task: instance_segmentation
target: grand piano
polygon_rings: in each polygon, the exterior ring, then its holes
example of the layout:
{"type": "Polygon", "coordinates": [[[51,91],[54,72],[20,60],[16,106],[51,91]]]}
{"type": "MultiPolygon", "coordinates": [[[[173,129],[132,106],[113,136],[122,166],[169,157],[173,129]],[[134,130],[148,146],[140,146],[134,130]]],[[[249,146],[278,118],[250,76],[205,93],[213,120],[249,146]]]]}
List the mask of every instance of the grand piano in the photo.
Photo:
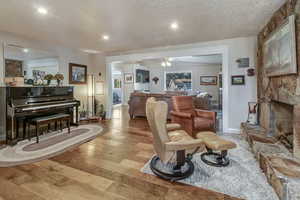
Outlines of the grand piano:
{"type": "Polygon", "coordinates": [[[43,86],[39,87],[31,87],[5,87],[5,91],[0,92],[5,94],[6,98],[6,137],[6,143],[10,145],[14,145],[21,139],[20,134],[24,120],[34,117],[54,114],[59,113],[67,113],[73,116],[72,125],[78,125],[78,107],[80,106],[80,102],[74,98],[74,88],[70,86],[58,87],[47,87],[43,86]]]}

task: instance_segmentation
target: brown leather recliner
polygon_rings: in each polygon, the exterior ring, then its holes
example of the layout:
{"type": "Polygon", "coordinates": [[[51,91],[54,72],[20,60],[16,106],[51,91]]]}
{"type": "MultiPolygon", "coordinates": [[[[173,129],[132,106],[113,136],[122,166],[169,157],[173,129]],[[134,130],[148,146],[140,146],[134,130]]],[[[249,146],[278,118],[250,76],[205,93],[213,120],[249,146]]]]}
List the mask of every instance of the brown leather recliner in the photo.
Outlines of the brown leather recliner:
{"type": "Polygon", "coordinates": [[[161,178],[168,180],[174,181],[186,178],[192,174],[194,170],[194,166],[191,160],[194,153],[204,146],[202,139],[194,139],[190,136],[183,130],[178,130],[172,131],[168,130],[167,122],[167,118],[168,106],[166,102],[161,101],[157,101],[153,98],[148,98],[146,105],[146,112],[147,118],[153,137],[153,143],[156,154],[152,159],[150,163],[150,167],[154,174],[161,178]],[[161,168],[161,163],[165,166],[173,166],[171,169],[165,170],[161,168]],[[192,154],[188,154],[189,150],[194,152],[192,154]],[[175,163],[175,165],[169,165],[166,163],[175,163]],[[186,167],[184,167],[186,163],[186,167]]]}
{"type": "Polygon", "coordinates": [[[190,96],[174,96],[172,97],[173,105],[173,111],[171,111],[171,117],[172,123],[176,123],[180,124],[185,131],[189,133],[192,137],[193,137],[197,136],[196,135],[194,135],[200,131],[211,131],[215,132],[216,126],[216,112],[204,110],[195,109],[193,102],[193,98],[190,96]]]}

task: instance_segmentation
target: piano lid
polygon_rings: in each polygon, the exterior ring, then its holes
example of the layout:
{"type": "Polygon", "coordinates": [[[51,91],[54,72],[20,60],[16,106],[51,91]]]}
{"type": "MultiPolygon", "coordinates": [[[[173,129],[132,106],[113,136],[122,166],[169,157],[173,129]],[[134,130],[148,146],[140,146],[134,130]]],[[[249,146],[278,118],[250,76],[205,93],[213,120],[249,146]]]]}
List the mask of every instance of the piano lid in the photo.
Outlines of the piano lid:
{"type": "Polygon", "coordinates": [[[34,98],[53,97],[58,97],[62,96],[69,97],[73,97],[74,90],[73,86],[66,86],[60,87],[62,86],[55,87],[49,86],[51,87],[43,86],[30,86],[26,87],[7,87],[7,98],[12,99],[25,99],[34,98]]]}

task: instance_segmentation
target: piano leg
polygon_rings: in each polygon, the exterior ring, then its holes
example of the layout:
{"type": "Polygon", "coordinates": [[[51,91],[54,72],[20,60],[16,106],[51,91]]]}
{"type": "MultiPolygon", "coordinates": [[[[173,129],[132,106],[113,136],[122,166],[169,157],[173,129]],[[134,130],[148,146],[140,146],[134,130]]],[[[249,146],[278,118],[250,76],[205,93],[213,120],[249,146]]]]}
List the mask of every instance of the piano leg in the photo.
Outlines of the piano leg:
{"type": "Polygon", "coordinates": [[[78,127],[79,123],[78,120],[79,122],[78,118],[79,120],[79,114],[78,116],[79,111],[79,107],[77,105],[76,108],[76,123],[78,127]]]}
{"type": "Polygon", "coordinates": [[[7,139],[7,144],[12,146],[17,144],[18,140],[16,136],[16,117],[12,116],[11,119],[11,133],[7,139]]]}
{"type": "Polygon", "coordinates": [[[27,124],[26,120],[23,120],[23,140],[27,139],[26,138],[26,132],[27,126],[26,128],[27,124]]]}
{"type": "Polygon", "coordinates": [[[36,125],[36,131],[35,129],[36,133],[36,143],[39,143],[39,125],[36,125]]]}
{"type": "Polygon", "coordinates": [[[79,108],[80,107],[76,106],[74,107],[73,107],[71,112],[72,114],[71,124],[77,126],[79,126],[79,108]],[[75,120],[74,118],[75,115],[75,120]]]}
{"type": "Polygon", "coordinates": [[[16,123],[16,137],[18,140],[19,136],[19,120],[17,118],[16,123]]]}

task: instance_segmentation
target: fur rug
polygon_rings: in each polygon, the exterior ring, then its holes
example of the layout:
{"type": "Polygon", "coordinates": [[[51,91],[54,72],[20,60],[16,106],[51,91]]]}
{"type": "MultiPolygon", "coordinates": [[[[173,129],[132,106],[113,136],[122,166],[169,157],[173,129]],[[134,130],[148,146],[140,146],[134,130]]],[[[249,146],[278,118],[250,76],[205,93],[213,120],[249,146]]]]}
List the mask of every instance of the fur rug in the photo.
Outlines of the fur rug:
{"type": "MultiPolygon", "coordinates": [[[[279,200],[273,188],[269,185],[265,176],[262,172],[254,156],[250,150],[248,143],[243,140],[239,135],[229,135],[227,134],[220,136],[227,140],[231,140],[237,144],[237,148],[229,151],[228,155],[230,159],[230,166],[220,168],[207,165],[201,160],[200,153],[194,155],[193,160],[192,160],[195,166],[195,170],[192,176],[179,182],[207,189],[226,194],[231,196],[249,200],[279,200]]],[[[141,170],[142,172],[154,175],[150,168],[150,160],[141,170]]]]}

